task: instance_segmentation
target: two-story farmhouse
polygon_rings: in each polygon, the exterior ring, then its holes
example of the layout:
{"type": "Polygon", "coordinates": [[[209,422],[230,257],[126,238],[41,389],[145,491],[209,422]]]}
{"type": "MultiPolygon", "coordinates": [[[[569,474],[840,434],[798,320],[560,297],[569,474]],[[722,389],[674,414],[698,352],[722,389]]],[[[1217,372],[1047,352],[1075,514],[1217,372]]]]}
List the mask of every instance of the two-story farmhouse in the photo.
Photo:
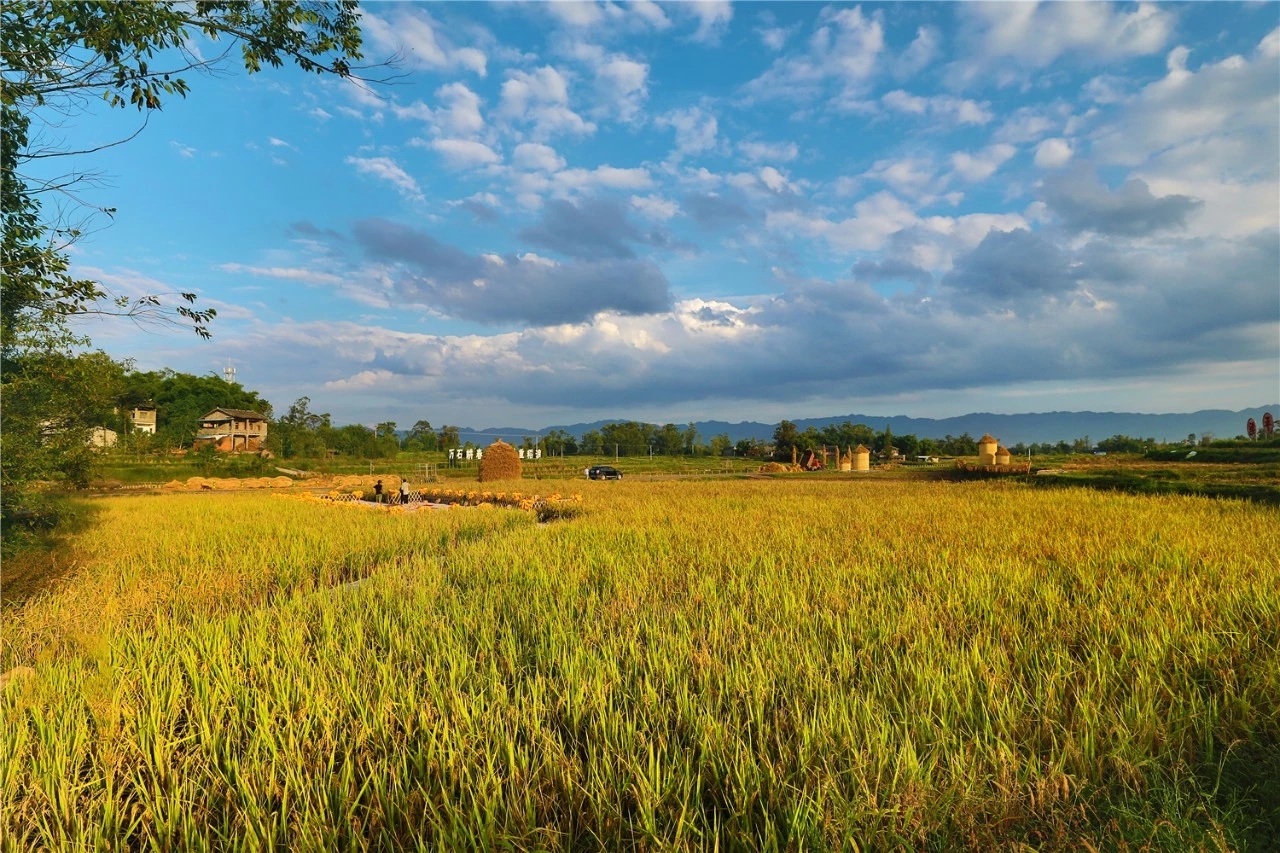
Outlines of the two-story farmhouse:
{"type": "Polygon", "coordinates": [[[193,441],[193,447],[197,450],[211,443],[218,451],[227,452],[260,450],[267,435],[267,419],[259,413],[247,410],[218,408],[201,418],[200,427],[193,441]]]}
{"type": "Polygon", "coordinates": [[[137,432],[155,435],[157,424],[157,409],[153,403],[144,403],[136,406],[130,411],[129,418],[133,428],[137,432]]]}

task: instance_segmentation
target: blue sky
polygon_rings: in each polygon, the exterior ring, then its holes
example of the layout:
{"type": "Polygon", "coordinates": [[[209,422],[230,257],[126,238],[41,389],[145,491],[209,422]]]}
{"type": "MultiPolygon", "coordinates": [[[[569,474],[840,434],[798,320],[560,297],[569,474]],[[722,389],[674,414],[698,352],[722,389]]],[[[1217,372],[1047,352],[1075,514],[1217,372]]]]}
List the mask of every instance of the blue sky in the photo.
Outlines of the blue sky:
{"type": "MultiPolygon", "coordinates": [[[[855,411],[944,417],[969,411],[1103,410],[1168,411],[1261,405],[1280,396],[1280,5],[678,3],[398,4],[364,6],[367,59],[400,56],[390,82],[340,82],[286,69],[249,76],[229,64],[216,75],[190,75],[191,95],[168,103],[133,141],[77,160],[102,178],[85,199],[117,208],[113,221],[73,247],[75,268],[119,293],[194,290],[219,311],[212,341],[107,322],[85,328],[99,346],[142,367],[207,372],[233,361],[242,380],[282,409],[302,394],[340,421],[532,426],[613,416],[677,422],[706,418],[771,420],[855,411]]],[[[136,131],[138,114],[101,108],[58,128],[66,144],[86,148],[136,131]]],[[[201,40],[191,47],[209,59],[224,47],[201,40]]]]}

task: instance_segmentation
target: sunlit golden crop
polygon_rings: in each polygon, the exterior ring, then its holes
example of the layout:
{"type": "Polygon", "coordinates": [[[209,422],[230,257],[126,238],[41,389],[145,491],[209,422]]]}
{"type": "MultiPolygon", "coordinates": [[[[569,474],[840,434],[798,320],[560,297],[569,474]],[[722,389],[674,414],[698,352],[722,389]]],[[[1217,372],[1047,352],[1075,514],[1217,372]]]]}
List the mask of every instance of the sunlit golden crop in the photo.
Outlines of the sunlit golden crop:
{"type": "Polygon", "coordinates": [[[0,765],[5,849],[220,849],[693,849],[1263,849],[1280,739],[1280,511],[1243,502],[1034,489],[1015,483],[798,480],[538,484],[545,501],[582,492],[578,517],[546,524],[516,508],[540,501],[509,486],[437,490],[440,502],[481,504],[448,512],[353,511],[330,499],[292,500],[266,494],[193,493],[101,500],[99,524],[76,541],[76,567],[54,590],[4,614],[4,668],[30,664],[36,673],[4,690],[0,765]]]}

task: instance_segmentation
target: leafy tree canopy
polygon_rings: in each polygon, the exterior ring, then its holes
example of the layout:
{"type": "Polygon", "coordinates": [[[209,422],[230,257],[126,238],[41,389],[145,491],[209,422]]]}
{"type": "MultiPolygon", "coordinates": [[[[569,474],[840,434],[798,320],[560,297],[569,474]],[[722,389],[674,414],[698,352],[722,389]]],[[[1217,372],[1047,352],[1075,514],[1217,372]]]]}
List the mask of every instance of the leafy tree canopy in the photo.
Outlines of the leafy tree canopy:
{"type": "Polygon", "coordinates": [[[77,2],[7,2],[0,6],[0,215],[3,227],[0,268],[0,391],[5,413],[0,452],[5,459],[0,511],[8,518],[21,503],[32,480],[62,477],[73,484],[87,477],[87,458],[82,451],[89,421],[102,416],[100,403],[113,394],[104,372],[120,380],[123,367],[107,368],[102,355],[79,355],[90,343],[70,330],[67,319],[92,314],[132,317],[135,321],[186,324],[204,338],[215,311],[197,308],[194,292],[113,298],[98,282],[74,277],[65,249],[81,235],[79,229],[47,215],[43,198],[52,192],[79,203],[72,189],[85,177],[73,171],[60,178],[37,178],[28,173],[33,163],[88,153],[47,142],[61,120],[99,102],[147,113],[160,108],[167,97],[187,95],[186,73],[213,69],[238,47],[241,64],[251,73],[290,62],[305,71],[351,76],[362,53],[357,2],[315,3],[293,0],[265,3],[198,1],[183,3],[77,2]],[[206,62],[187,47],[198,34],[226,45],[226,51],[206,62]],[[48,423],[67,425],[60,431],[50,429],[48,423]]]}

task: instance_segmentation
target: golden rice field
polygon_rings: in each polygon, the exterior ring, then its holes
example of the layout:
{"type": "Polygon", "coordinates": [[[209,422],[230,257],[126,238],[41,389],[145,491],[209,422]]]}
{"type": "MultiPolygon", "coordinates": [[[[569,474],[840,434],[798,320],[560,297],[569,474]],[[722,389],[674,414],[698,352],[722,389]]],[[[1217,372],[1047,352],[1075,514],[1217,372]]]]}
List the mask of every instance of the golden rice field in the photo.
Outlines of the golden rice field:
{"type": "Polygon", "coordinates": [[[1028,488],[1020,484],[781,480],[539,484],[541,489],[583,493],[583,515],[545,525],[516,508],[387,514],[245,492],[100,499],[97,522],[63,558],[75,566],[56,587],[4,612],[2,669],[33,668],[3,690],[0,751],[3,850],[462,850],[1276,850],[1280,819],[1280,510],[1241,502],[1028,488]]]}

